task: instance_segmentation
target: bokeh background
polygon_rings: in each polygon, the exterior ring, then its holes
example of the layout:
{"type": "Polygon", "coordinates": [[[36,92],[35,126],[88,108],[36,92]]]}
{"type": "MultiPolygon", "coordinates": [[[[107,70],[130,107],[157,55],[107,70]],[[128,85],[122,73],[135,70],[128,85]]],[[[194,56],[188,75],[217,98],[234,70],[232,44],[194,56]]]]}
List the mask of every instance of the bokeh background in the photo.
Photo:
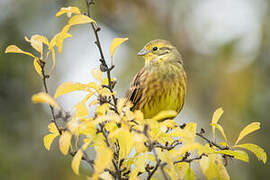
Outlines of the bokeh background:
{"type": "MultiPolygon", "coordinates": [[[[119,96],[123,96],[132,78],[145,62],[135,54],[150,40],[160,38],[168,40],[175,44],[183,56],[186,70],[188,75],[188,92],[184,109],[177,118],[181,121],[189,122],[193,121],[210,133],[209,123],[214,110],[219,107],[223,107],[225,111],[221,121],[229,140],[233,143],[244,126],[254,121],[261,121],[262,129],[243,140],[255,143],[263,147],[269,156],[270,148],[270,48],[270,1],[266,0],[138,0],[97,0],[95,5],[91,12],[102,29],[100,36],[102,45],[108,61],[110,43],[114,37],[128,37],[129,41],[117,49],[115,60],[116,64],[113,75],[119,81],[116,87],[119,96]]],[[[47,132],[47,126],[50,116],[47,106],[31,104],[31,95],[42,90],[40,78],[34,71],[31,58],[23,55],[9,54],[4,54],[5,48],[10,44],[15,44],[26,51],[32,51],[30,45],[24,41],[24,36],[30,36],[37,33],[52,38],[67,21],[66,17],[55,18],[55,14],[62,6],[78,6],[85,12],[84,0],[0,0],[0,169],[0,179],[45,179],[85,179],[85,176],[75,176],[71,169],[71,158],[60,154],[56,142],[52,147],[52,151],[47,152],[42,144],[42,138],[47,132]]],[[[53,74],[49,84],[52,95],[59,84],[66,81],[86,82],[93,81],[89,71],[98,64],[98,52],[94,42],[94,36],[88,25],[81,25],[71,29],[73,37],[65,41],[62,54],[57,56],[56,70],[53,74]]],[[[243,180],[268,179],[270,175],[269,161],[265,166],[251,154],[250,163],[244,163],[237,161],[230,161],[228,169],[232,179],[243,180]]],[[[74,104],[80,100],[82,94],[74,93],[69,96],[65,96],[59,100],[66,110],[71,111],[74,104]]]]}

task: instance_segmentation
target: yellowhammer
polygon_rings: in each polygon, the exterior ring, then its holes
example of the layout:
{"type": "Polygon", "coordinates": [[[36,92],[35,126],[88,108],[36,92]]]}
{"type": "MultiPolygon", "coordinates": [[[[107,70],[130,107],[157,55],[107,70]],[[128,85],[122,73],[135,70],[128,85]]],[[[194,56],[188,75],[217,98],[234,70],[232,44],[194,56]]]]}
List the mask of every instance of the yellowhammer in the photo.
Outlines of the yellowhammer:
{"type": "Polygon", "coordinates": [[[158,39],[159,40],[153,40],[146,44],[142,50],[138,54],[139,56],[143,56],[145,60],[145,65],[141,71],[136,75],[131,84],[131,86],[126,95],[126,98],[132,102],[133,106],[130,110],[141,110],[144,114],[145,118],[150,118],[154,116],[158,113],[164,110],[173,110],[179,113],[183,106],[185,98],[186,90],[186,75],[185,71],[183,67],[183,62],[180,54],[177,50],[173,45],[167,41],[158,39]]]}

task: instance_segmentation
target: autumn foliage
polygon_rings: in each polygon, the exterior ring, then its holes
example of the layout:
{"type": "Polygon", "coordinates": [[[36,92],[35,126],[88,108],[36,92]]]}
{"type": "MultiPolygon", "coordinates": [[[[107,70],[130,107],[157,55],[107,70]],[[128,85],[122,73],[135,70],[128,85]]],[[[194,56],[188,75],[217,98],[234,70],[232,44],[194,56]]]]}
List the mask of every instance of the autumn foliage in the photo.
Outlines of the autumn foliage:
{"type": "MultiPolygon", "coordinates": [[[[212,128],[212,135],[208,134],[195,123],[179,124],[168,118],[175,116],[176,112],[172,111],[163,111],[151,119],[145,119],[141,111],[130,111],[131,104],[127,104],[124,98],[116,98],[117,93],[113,90],[116,82],[111,76],[111,72],[114,67],[113,58],[115,51],[128,38],[115,38],[112,43],[110,51],[111,55],[111,66],[107,64],[102,53],[98,35],[100,28],[96,22],[89,15],[85,15],[76,7],[69,7],[60,9],[56,16],[66,15],[69,19],[66,25],[50,41],[44,36],[35,34],[30,39],[24,38],[41,55],[38,57],[15,46],[11,45],[6,48],[6,53],[20,53],[32,57],[34,68],[41,78],[45,91],[33,95],[32,99],[33,103],[48,103],[52,113],[53,119],[48,126],[49,134],[44,136],[44,146],[49,151],[55,138],[59,136],[59,148],[63,155],[71,155],[73,159],[71,165],[74,172],[78,175],[81,161],[86,161],[92,174],[91,179],[150,179],[154,177],[165,179],[196,179],[192,163],[198,163],[201,170],[207,179],[219,179],[226,180],[230,178],[226,168],[229,159],[235,159],[248,162],[249,158],[246,151],[250,151],[265,164],[267,158],[266,154],[262,148],[257,145],[249,143],[241,144],[241,139],[260,128],[260,122],[254,122],[246,126],[240,133],[235,143],[227,138],[224,130],[219,121],[224,111],[220,107],[214,112],[212,120],[209,124],[212,128]],[[92,76],[100,83],[90,82],[86,84],[70,82],[62,83],[53,95],[48,94],[47,81],[55,67],[55,60],[56,49],[61,53],[64,40],[73,36],[68,32],[72,27],[80,24],[90,24],[96,38],[96,43],[101,55],[100,66],[92,70],[92,76]],[[57,101],[57,98],[75,91],[83,91],[88,93],[74,108],[74,112],[70,113],[65,111],[57,101]],[[89,156],[88,149],[95,150],[95,156],[89,156]],[[48,61],[52,61],[52,65],[46,73],[48,61]],[[221,142],[217,141],[217,130],[221,135],[221,142]],[[90,109],[95,112],[90,114],[90,109]],[[169,120],[162,121],[165,117],[169,120]]],[[[88,9],[92,4],[87,4],[88,9]]]]}

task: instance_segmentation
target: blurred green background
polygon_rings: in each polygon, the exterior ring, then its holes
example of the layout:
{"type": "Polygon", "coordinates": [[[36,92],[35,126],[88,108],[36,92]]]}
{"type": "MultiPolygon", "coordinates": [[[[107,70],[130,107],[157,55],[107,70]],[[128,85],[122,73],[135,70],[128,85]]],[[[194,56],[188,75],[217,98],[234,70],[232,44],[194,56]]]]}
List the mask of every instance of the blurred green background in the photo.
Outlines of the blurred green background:
{"type": "MultiPolygon", "coordinates": [[[[270,153],[270,114],[269,110],[270,104],[270,0],[228,0],[224,1],[208,0],[105,0],[97,1],[91,12],[102,29],[100,37],[108,61],[110,43],[114,37],[128,37],[129,41],[123,45],[117,50],[115,60],[117,65],[112,75],[118,79],[117,88],[118,96],[122,96],[128,87],[131,80],[135,74],[142,67],[144,62],[136,54],[144,44],[153,39],[167,39],[177,46],[183,57],[188,77],[188,92],[184,109],[177,118],[186,122],[193,121],[197,122],[199,127],[205,128],[210,133],[209,123],[214,110],[219,107],[223,107],[225,112],[221,120],[222,124],[229,139],[234,142],[242,128],[251,122],[259,120],[262,124],[262,129],[242,141],[257,143],[264,148],[266,152],[270,153]]],[[[19,0],[0,0],[0,131],[0,179],[85,179],[85,176],[75,176],[71,169],[71,158],[61,155],[55,142],[52,147],[52,151],[47,152],[42,144],[42,138],[47,132],[47,125],[50,119],[50,115],[47,106],[35,105],[31,104],[31,95],[42,90],[40,78],[34,71],[31,58],[23,55],[9,54],[4,54],[5,48],[10,44],[15,44],[26,51],[32,51],[30,45],[24,41],[24,37],[39,33],[50,38],[59,31],[66,21],[66,17],[56,18],[55,14],[63,6],[78,6],[85,12],[84,0],[19,0]]],[[[49,83],[52,94],[59,84],[66,81],[88,82],[93,80],[90,74],[90,69],[98,65],[98,52],[93,42],[94,36],[88,25],[81,25],[70,30],[74,37],[65,41],[62,54],[57,56],[57,67],[49,83]]],[[[230,161],[228,169],[232,179],[243,180],[269,179],[269,162],[264,165],[251,154],[250,163],[244,163],[237,161],[230,161]]],[[[72,106],[80,100],[81,94],[74,94],[59,100],[66,110],[72,110],[72,106]]]]}

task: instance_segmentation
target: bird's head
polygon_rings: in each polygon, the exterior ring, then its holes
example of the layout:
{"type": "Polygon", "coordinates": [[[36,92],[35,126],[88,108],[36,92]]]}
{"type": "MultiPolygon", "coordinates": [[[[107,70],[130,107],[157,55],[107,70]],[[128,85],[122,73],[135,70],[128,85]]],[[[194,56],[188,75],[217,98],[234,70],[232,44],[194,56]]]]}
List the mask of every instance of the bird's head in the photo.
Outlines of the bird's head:
{"type": "Polygon", "coordinates": [[[146,64],[157,63],[169,61],[179,61],[182,63],[181,57],[179,53],[175,47],[169,42],[165,40],[157,39],[158,40],[153,40],[146,44],[143,49],[141,49],[137,55],[139,56],[143,56],[146,64]]]}

